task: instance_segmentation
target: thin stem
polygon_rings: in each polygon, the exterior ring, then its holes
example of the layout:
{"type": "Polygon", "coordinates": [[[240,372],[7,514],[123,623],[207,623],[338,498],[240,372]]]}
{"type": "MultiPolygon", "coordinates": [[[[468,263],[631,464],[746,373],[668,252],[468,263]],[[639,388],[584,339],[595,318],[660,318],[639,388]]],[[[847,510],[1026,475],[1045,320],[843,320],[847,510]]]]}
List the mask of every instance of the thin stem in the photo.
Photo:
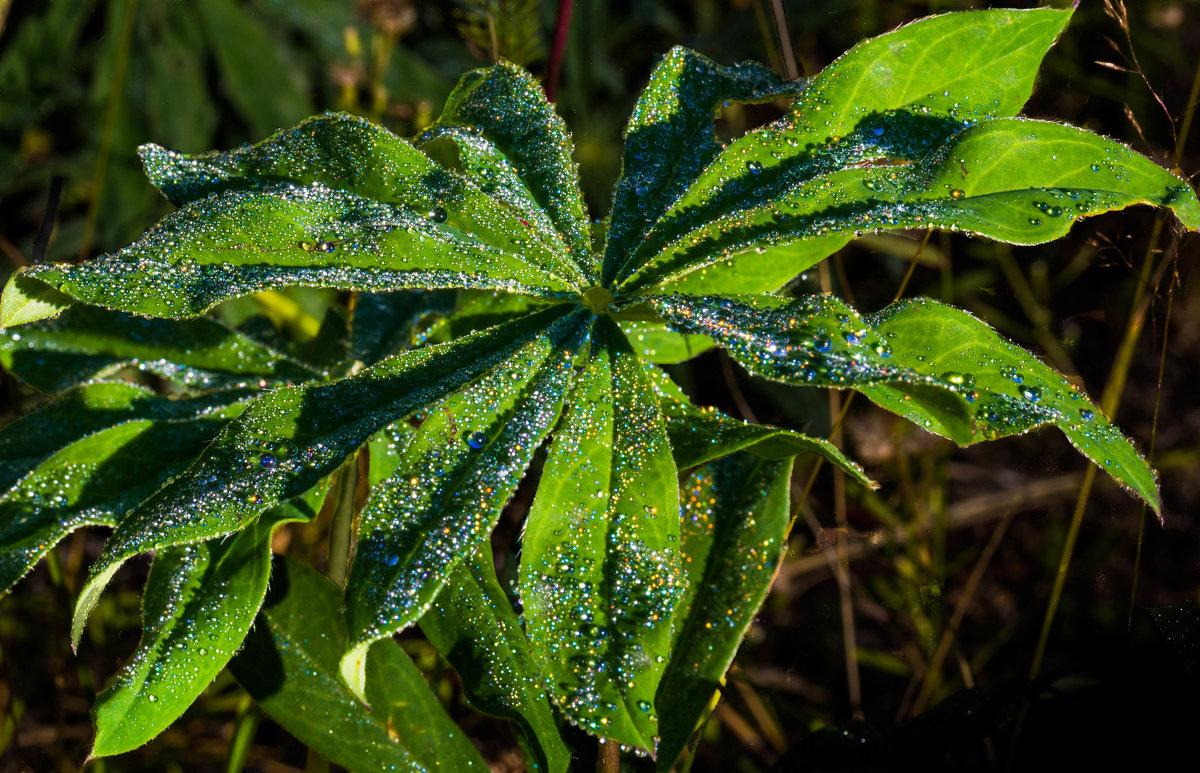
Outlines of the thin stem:
{"type": "Polygon", "coordinates": [[[334,493],[335,503],[331,519],[326,569],[326,576],[339,586],[344,586],[348,568],[354,513],[354,504],[359,472],[357,454],[338,470],[334,493]]]}
{"type": "Polygon", "coordinates": [[[601,773],[619,773],[620,769],[620,746],[618,742],[612,739],[599,738],[600,752],[600,764],[599,766],[601,773]]]}
{"type": "Polygon", "coordinates": [[[780,51],[782,56],[785,75],[790,80],[799,80],[800,74],[791,40],[786,17],[783,6],[782,0],[771,0],[771,5],[777,31],[780,41],[780,51]]]}
{"type": "Polygon", "coordinates": [[[553,43],[547,67],[547,71],[544,88],[548,101],[555,102],[560,76],[562,62],[569,36],[570,21],[573,8],[573,0],[559,0],[556,18],[553,43]]]}
{"type": "Polygon", "coordinates": [[[91,194],[78,256],[80,262],[87,258],[91,249],[115,126],[120,109],[120,100],[124,83],[137,13],[138,0],[127,0],[118,52],[114,67],[102,134],[91,185],[91,194]]]}
{"type": "Polygon", "coordinates": [[[239,703],[232,737],[230,741],[225,773],[239,773],[243,770],[260,720],[260,714],[247,694],[239,703]]]}

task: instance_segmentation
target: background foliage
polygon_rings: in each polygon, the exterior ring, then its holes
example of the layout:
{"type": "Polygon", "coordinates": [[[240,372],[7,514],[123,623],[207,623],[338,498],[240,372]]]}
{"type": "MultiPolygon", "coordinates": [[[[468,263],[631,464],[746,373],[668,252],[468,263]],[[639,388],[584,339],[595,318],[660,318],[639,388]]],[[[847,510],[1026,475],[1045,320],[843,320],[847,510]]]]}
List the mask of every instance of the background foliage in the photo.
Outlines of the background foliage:
{"type": "MultiPolygon", "coordinates": [[[[883,486],[873,493],[818,475],[773,593],[742,648],[695,769],[763,770],[787,753],[817,755],[832,726],[863,734],[895,760],[913,759],[971,733],[930,711],[917,731],[901,722],[965,686],[982,685],[999,713],[1014,693],[1041,696],[1020,731],[994,737],[990,748],[1001,758],[1029,759],[1042,739],[1073,764],[1134,753],[1124,738],[1141,737],[1140,760],[1184,743],[1199,714],[1192,698],[1200,673],[1171,643],[1149,609],[1200,601],[1199,412],[1195,397],[1200,311],[1189,292],[1198,244],[1156,227],[1155,213],[1139,209],[1086,220],[1063,242],[1023,249],[938,234],[927,244],[908,290],[972,310],[1100,396],[1113,371],[1129,373],[1114,419],[1152,455],[1161,475],[1165,526],[1146,521],[1136,502],[1104,480],[1093,489],[1039,682],[1024,686],[1086,463],[1053,432],[959,450],[857,400],[844,422],[844,443],[883,486]],[[855,646],[846,652],[837,584],[818,543],[841,539],[850,552],[855,646]],[[1131,361],[1122,364],[1119,345],[1140,303],[1149,310],[1131,361]],[[1162,269],[1141,287],[1138,272],[1151,254],[1162,269]],[[859,699],[847,688],[847,665],[860,676],[859,699]],[[953,627],[955,644],[942,653],[938,641],[953,627]],[[940,678],[925,678],[934,659],[941,659],[940,678]],[[840,509],[849,530],[833,528],[840,509]]],[[[410,135],[432,119],[459,74],[498,53],[541,68],[551,45],[555,3],[229,0],[67,0],[45,4],[0,2],[0,274],[32,259],[40,231],[47,235],[49,259],[95,254],[122,246],[172,208],[147,185],[134,149],[148,140],[183,151],[237,146],[324,109],[349,109],[410,135]],[[62,190],[51,231],[41,223],[57,177],[62,190]],[[489,7],[510,9],[485,37],[489,7]],[[539,32],[540,46],[519,33],[539,32]]],[[[94,616],[77,656],[70,654],[68,633],[72,601],[103,536],[97,530],[69,538],[0,609],[0,770],[77,769],[93,733],[87,712],[104,677],[137,646],[145,561],[126,567],[94,616]]],[[[1199,168],[1200,138],[1179,137],[1200,58],[1200,7],[1186,2],[1143,2],[1131,11],[1126,27],[1099,3],[1085,3],[1047,62],[1027,115],[1055,117],[1116,138],[1187,175],[1199,168]]],[[[620,129],[657,56],[679,42],[725,63],[753,57],[783,66],[769,1],[613,2],[577,1],[557,101],[574,134],[591,211],[606,211],[620,156],[620,129]]],[[[103,764],[114,770],[225,770],[232,747],[243,749],[245,770],[303,770],[304,748],[260,716],[232,680],[222,676],[177,725],[145,749],[103,764]]],[[[748,418],[828,435],[830,410],[823,392],[767,385],[710,352],[674,372],[698,399],[748,418]]],[[[846,1],[784,4],[800,68],[812,74],[859,39],[920,16],[977,4],[846,1]]],[[[863,310],[880,308],[893,297],[919,241],[896,235],[856,241],[833,262],[835,290],[863,310]]],[[[410,632],[402,643],[492,765],[502,770],[519,758],[510,731],[465,707],[456,679],[428,644],[410,632]]],[[[230,322],[264,310],[285,333],[304,337],[332,295],[291,290],[266,307],[245,299],[222,308],[230,322]]],[[[322,554],[320,524],[283,532],[274,548],[303,559],[322,554]]],[[[529,500],[518,494],[493,543],[502,572],[512,573],[511,543],[529,500]]],[[[775,116],[770,105],[725,110],[718,130],[730,137],[775,116]]],[[[39,399],[5,375],[1,422],[29,409],[39,399]]],[[[962,762],[986,768],[986,747],[975,743],[957,753],[962,762]]],[[[793,482],[799,494],[809,479],[801,464],[793,482]]]]}

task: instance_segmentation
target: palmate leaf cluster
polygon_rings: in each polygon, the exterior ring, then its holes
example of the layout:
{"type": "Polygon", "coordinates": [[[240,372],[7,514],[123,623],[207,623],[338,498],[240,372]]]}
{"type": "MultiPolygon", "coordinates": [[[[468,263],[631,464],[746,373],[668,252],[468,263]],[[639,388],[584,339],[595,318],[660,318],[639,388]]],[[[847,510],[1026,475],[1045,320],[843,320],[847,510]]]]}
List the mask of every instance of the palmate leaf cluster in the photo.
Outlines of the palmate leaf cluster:
{"type": "Polygon", "coordinates": [[[529,74],[507,62],[464,75],[434,126],[410,142],[349,114],[316,116],[255,146],[191,156],[143,146],[149,178],[179,209],[123,250],[85,263],[33,266],[11,279],[0,304],[3,365],[53,399],[0,433],[0,585],[9,589],[64,535],[85,524],[113,527],[80,595],[72,632],[75,643],[106,584],[129,558],[154,550],[141,647],[98,698],[96,757],[141,746],[176,718],[226,663],[263,707],[305,743],[350,768],[483,765],[391,636],[416,624],[454,667],[477,708],[516,721],[541,767],[561,771],[570,760],[558,727],[564,721],[673,765],[763,599],[787,539],[791,458],[816,453],[868,486],[864,472],[825,440],[747,423],[693,405],[657,366],[718,345],[749,371],[776,382],[857,390],[876,403],[962,445],[1053,425],[1103,470],[1157,509],[1156,479],[1136,450],[1075,386],[969,314],[928,299],[908,300],[864,316],[834,296],[792,297],[779,288],[865,230],[951,228],[1023,245],[1059,238],[1079,218],[1143,202],[1170,207],[1188,229],[1200,227],[1200,203],[1188,184],[1122,145],[1070,126],[1019,118],[1041,60],[1071,15],[1068,10],[970,12],[933,17],[858,45],[811,81],[787,82],[756,63],[724,67],[681,47],[663,57],[630,118],[612,212],[599,229],[586,215],[566,128],[529,74]],[[271,535],[283,524],[313,520],[334,472],[349,462],[369,483],[345,591],[301,563],[271,558],[271,535]],[[254,325],[234,329],[205,314],[224,300],[297,284],[354,292],[346,316],[331,312],[316,339],[300,347],[254,325]],[[546,453],[522,537],[516,609],[496,575],[487,538],[542,447],[546,453]],[[792,100],[784,118],[723,146],[712,118],[725,103],[792,100]],[[169,387],[156,392],[126,380],[130,372],[155,374],[169,387]]]}

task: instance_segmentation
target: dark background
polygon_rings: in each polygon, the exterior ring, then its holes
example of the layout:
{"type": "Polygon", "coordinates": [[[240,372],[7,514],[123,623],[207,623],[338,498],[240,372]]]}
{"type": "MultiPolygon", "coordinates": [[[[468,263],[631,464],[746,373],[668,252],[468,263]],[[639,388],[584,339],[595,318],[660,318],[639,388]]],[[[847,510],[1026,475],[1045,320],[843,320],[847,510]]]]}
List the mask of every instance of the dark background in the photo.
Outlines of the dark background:
{"type": "MultiPolygon", "coordinates": [[[[960,450],[858,400],[846,415],[844,443],[883,486],[877,493],[846,487],[846,534],[833,528],[840,499],[827,472],[819,474],[805,505],[825,537],[848,539],[856,647],[850,653],[862,680],[860,704],[850,700],[839,591],[811,528],[799,520],[781,576],[739,654],[693,770],[953,768],[1014,769],[1195,761],[1200,591],[1200,305],[1192,292],[1200,241],[1168,219],[1153,242],[1157,212],[1141,207],[1086,220],[1061,242],[1026,249],[935,233],[905,293],[931,296],[970,310],[1059,368],[1099,398],[1136,306],[1149,304],[1115,420],[1161,471],[1164,524],[1101,474],[1090,495],[1040,676],[1027,679],[1086,463],[1058,433],[1046,432],[960,450]],[[919,719],[911,721],[934,649],[960,605],[963,620],[919,719]],[[1000,523],[1006,528],[974,585],[968,581],[1000,523]],[[1151,259],[1153,285],[1139,295],[1137,276],[1151,259]]],[[[55,179],[62,180],[47,257],[65,259],[115,250],[171,209],[144,179],[134,149],[144,141],[192,152],[255,141],[314,112],[335,108],[362,113],[407,136],[432,121],[460,72],[486,62],[493,53],[481,2],[445,3],[392,0],[57,0],[45,3],[0,1],[0,279],[31,257],[55,179]]],[[[85,531],[62,543],[62,573],[41,566],[0,603],[0,771],[77,770],[90,744],[89,709],[96,690],[137,645],[143,562],[123,571],[97,609],[77,656],[68,647],[72,599],[104,535],[85,531]]],[[[1200,69],[1200,3],[1130,2],[1126,18],[1102,2],[1085,2],[1048,58],[1026,115],[1066,121],[1120,140],[1189,177],[1200,167],[1200,136],[1176,138],[1200,69]]],[[[658,55],[681,43],[725,63],[754,57],[781,66],[771,0],[576,1],[557,102],[573,132],[591,214],[603,216],[619,169],[622,126],[658,55]]],[[[804,71],[811,75],[859,40],[923,16],[982,4],[867,0],[787,1],[788,36],[804,71]]],[[[231,734],[250,707],[237,684],[223,675],[174,727],[145,749],[92,766],[93,770],[224,770],[231,734]]],[[[827,393],[761,383],[712,352],[671,371],[701,401],[761,420],[826,435],[830,428],[827,393]]],[[[867,312],[890,303],[922,234],[898,234],[860,239],[831,261],[832,287],[867,312]]],[[[496,49],[541,75],[551,48],[557,2],[495,2],[496,49]]],[[[466,709],[454,676],[417,635],[404,643],[497,770],[520,769],[509,728],[466,709]]],[[[258,727],[245,770],[304,770],[305,750],[265,718],[258,727]]],[[[718,131],[731,137],[779,115],[779,106],[725,110],[718,131]]],[[[36,405],[40,398],[4,375],[0,423],[36,405]]],[[[321,534],[305,531],[280,549],[319,554],[321,534]]],[[[294,297],[314,314],[337,297],[308,291],[294,297]]],[[[523,510],[518,498],[505,523],[513,527],[523,510]]],[[[804,462],[798,464],[797,493],[808,479],[804,462]]],[[[797,288],[817,290],[815,270],[797,288]]]]}

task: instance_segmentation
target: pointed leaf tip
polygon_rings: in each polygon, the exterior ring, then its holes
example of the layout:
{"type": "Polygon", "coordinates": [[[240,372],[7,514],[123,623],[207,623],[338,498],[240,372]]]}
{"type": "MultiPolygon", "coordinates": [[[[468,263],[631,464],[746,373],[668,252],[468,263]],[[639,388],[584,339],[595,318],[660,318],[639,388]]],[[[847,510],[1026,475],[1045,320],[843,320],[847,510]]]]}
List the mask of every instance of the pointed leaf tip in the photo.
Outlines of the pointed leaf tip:
{"type": "Polygon", "coordinates": [[[56,316],[74,303],[72,298],[47,284],[24,273],[18,273],[9,280],[0,297],[0,327],[12,327],[56,316]]]}
{"type": "Polygon", "coordinates": [[[372,643],[368,641],[355,646],[344,655],[340,663],[339,669],[343,682],[357,699],[365,705],[369,705],[366,695],[366,664],[368,651],[372,643]]]}

